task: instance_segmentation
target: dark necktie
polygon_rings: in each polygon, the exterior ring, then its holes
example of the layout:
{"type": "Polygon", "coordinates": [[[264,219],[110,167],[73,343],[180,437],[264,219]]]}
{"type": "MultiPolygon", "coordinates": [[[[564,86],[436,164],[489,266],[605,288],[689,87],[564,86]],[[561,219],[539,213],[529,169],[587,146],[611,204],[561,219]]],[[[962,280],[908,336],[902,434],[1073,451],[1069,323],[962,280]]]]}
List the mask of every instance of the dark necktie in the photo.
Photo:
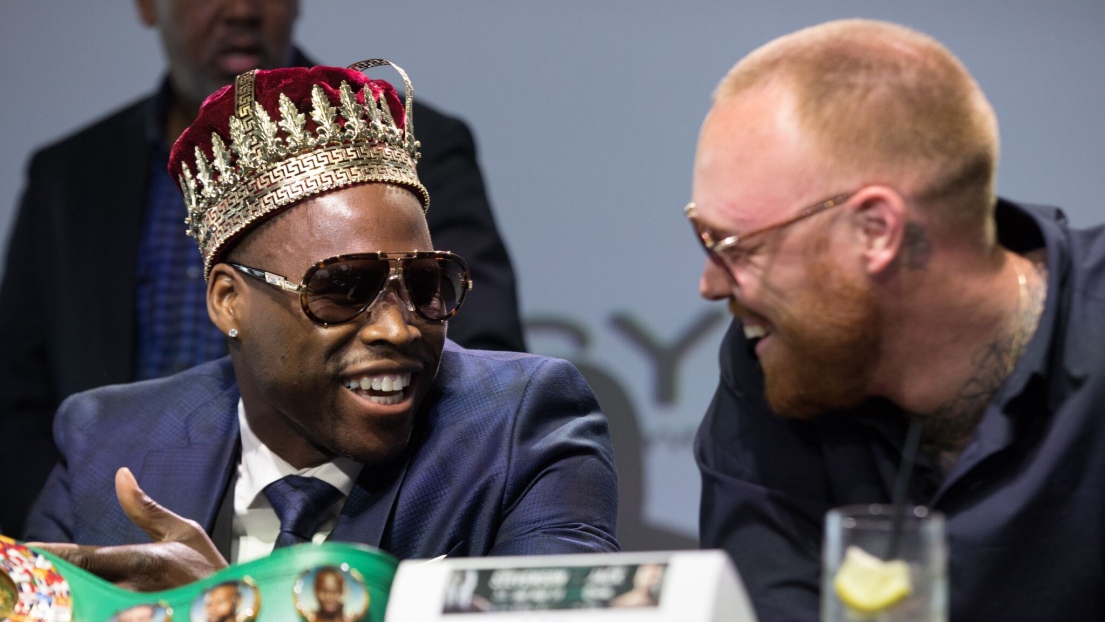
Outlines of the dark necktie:
{"type": "Polygon", "coordinates": [[[326,511],[342,497],[342,493],[331,485],[319,478],[290,475],[266,485],[263,492],[273,507],[280,522],[280,533],[275,543],[275,548],[279,548],[310,541],[325,517],[326,511]]]}

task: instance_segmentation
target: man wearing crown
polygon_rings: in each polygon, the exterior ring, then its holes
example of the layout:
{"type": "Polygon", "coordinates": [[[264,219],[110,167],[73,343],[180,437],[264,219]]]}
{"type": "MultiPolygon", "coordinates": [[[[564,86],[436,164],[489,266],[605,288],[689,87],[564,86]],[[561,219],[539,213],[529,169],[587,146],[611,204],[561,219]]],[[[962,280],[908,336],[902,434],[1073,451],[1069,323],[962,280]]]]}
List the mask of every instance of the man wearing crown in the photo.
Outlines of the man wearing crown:
{"type": "MultiPolygon", "coordinates": [[[[404,73],[405,102],[387,82],[369,80],[355,70],[320,67],[248,72],[204,102],[198,117],[175,144],[169,164],[189,207],[189,229],[204,259],[210,319],[228,338],[230,356],[160,380],[97,389],[69,398],[58,411],[55,437],[63,456],[28,520],[28,538],[90,546],[50,548],[111,579],[158,590],[197,578],[223,565],[261,557],[276,547],[325,539],[375,545],[401,558],[615,551],[616,479],[606,422],[582,376],[568,363],[538,356],[465,350],[446,338],[447,324],[474,285],[463,258],[432,246],[424,215],[431,198],[415,172],[419,144],[413,136],[412,88],[404,73]],[[150,558],[176,570],[150,572],[150,558]]],[[[367,61],[352,68],[367,69],[387,62],[367,61]]]]}
{"type": "MultiPolygon", "coordinates": [[[[167,63],[167,72],[156,91],[32,155],[26,185],[16,216],[0,288],[0,432],[0,436],[20,438],[20,443],[0,454],[0,471],[21,474],[0,480],[0,532],[19,538],[28,510],[57,458],[51,432],[52,417],[64,397],[99,386],[165,376],[226,355],[226,340],[207,317],[202,260],[184,231],[185,206],[167,167],[170,146],[194,118],[205,98],[247,70],[314,65],[291,41],[300,6],[297,0],[134,0],[141,22],[157,29],[167,63]],[[27,314],[28,305],[48,311],[27,314]]],[[[420,180],[434,196],[435,209],[426,216],[434,243],[463,254],[481,287],[466,300],[466,311],[450,323],[450,338],[468,348],[525,351],[511,262],[495,223],[476,158],[476,145],[466,124],[419,101],[414,105],[421,143],[420,180]]]]}

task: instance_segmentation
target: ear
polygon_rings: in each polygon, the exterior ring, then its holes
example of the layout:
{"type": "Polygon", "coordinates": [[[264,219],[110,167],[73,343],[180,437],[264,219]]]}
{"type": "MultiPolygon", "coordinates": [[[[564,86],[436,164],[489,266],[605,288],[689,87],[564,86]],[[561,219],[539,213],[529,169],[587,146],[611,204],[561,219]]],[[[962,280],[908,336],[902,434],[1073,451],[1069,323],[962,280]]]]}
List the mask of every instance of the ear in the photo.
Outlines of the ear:
{"type": "Polygon", "coordinates": [[[140,19],[145,26],[155,26],[158,22],[155,0],[136,0],[136,4],[140,19]]]}
{"type": "Polygon", "coordinates": [[[853,196],[851,201],[856,207],[854,213],[858,224],[856,231],[865,269],[868,274],[874,276],[882,274],[893,265],[902,249],[906,225],[906,202],[903,196],[892,188],[885,186],[869,186],[862,189],[853,196]]]}
{"type": "Polygon", "coordinates": [[[209,316],[213,323],[225,334],[232,329],[242,330],[241,320],[244,316],[245,299],[243,295],[244,285],[240,276],[237,272],[225,264],[217,264],[212,267],[208,282],[207,295],[207,305],[209,316]]]}

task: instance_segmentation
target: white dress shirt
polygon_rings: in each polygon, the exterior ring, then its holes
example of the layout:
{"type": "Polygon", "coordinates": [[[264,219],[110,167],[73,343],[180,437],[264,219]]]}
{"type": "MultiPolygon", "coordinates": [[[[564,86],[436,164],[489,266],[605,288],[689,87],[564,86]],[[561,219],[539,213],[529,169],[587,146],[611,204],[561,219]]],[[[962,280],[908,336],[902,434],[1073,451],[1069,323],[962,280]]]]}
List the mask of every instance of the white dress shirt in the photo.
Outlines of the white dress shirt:
{"type": "Polygon", "coordinates": [[[238,414],[241,435],[242,451],[234,485],[234,513],[230,563],[241,563],[266,556],[271,553],[280,531],[280,522],[262,490],[270,483],[292,474],[321,479],[338,489],[344,496],[328,509],[324,522],[311,540],[316,543],[323,542],[333,529],[346,498],[351,491],[363,465],[349,458],[339,457],[321,465],[305,469],[297,469],[278,456],[260,441],[250,427],[245,414],[244,403],[239,399],[238,414]]]}

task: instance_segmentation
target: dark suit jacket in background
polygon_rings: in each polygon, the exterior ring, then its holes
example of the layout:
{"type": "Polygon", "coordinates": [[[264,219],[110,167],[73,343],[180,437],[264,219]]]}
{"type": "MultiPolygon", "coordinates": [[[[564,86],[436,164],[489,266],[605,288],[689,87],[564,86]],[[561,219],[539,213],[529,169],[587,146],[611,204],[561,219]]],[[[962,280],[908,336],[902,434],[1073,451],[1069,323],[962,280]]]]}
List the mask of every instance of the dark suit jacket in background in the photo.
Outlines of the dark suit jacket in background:
{"type": "MultiPolygon", "coordinates": [[[[580,373],[567,362],[533,355],[465,350],[448,341],[436,382],[422,405],[408,451],[395,465],[366,465],[345,504],[330,539],[376,545],[401,558],[430,558],[445,554],[463,556],[616,551],[617,484],[606,420],[580,373]]],[[[107,545],[148,542],[150,538],[125,517],[114,496],[114,472],[127,465],[149,496],[185,517],[197,520],[210,534],[239,459],[238,388],[229,359],[221,359],[167,378],[98,389],[69,398],[59,410],[54,432],[64,460],[53,472],[27,523],[29,539],[107,545]]]]}
{"type": "MultiPolygon", "coordinates": [[[[0,532],[19,537],[26,512],[58,456],[49,434],[54,412],[66,396],[98,386],[132,381],[134,376],[136,331],[135,298],[139,241],[148,192],[148,174],[155,154],[146,132],[156,104],[152,95],[34,155],[30,164],[28,181],[14,226],[0,296],[0,439],[16,439],[0,455],[0,532]]],[[[464,123],[416,102],[413,123],[422,146],[418,174],[432,197],[427,217],[435,248],[457,252],[468,262],[476,285],[458,316],[449,322],[449,337],[468,348],[524,350],[513,270],[490,211],[471,133],[464,123]]]]}

